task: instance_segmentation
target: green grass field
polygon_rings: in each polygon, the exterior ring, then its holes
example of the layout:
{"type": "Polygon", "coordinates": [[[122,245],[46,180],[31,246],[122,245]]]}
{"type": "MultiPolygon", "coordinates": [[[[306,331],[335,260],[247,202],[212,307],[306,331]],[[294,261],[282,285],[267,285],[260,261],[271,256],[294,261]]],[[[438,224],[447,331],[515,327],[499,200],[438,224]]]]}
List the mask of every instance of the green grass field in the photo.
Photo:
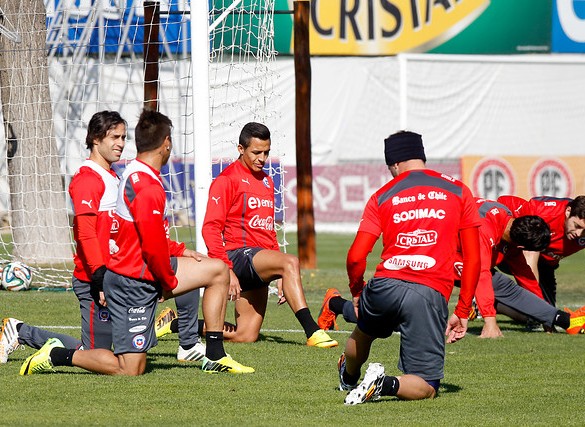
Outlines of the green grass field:
{"type": "MultiPolygon", "coordinates": [[[[91,374],[76,368],[58,368],[57,373],[21,377],[17,374],[24,359],[34,351],[29,348],[14,352],[6,365],[0,366],[1,413],[0,425],[12,426],[17,425],[220,425],[264,426],[275,425],[439,425],[462,426],[533,425],[585,425],[582,401],[585,384],[585,336],[571,336],[561,333],[526,332],[524,327],[503,318],[499,319],[505,338],[494,340],[478,339],[482,321],[471,322],[468,337],[447,347],[445,375],[438,398],[430,401],[406,402],[386,398],[354,407],[343,406],[344,393],[336,390],[337,382],[336,362],[353,327],[339,318],[340,330],[331,333],[340,343],[340,347],[326,350],[306,347],[304,335],[288,306],[277,307],[275,297],[271,297],[260,341],[253,344],[226,344],[226,349],[240,362],[255,367],[256,373],[251,375],[205,374],[195,365],[178,363],[175,358],[178,341],[176,336],[165,336],[149,354],[147,373],[139,378],[108,377],[91,374]]],[[[12,316],[36,325],[79,336],[79,317],[77,300],[72,292],[30,292],[12,293],[1,291],[0,296],[0,317],[12,316]]],[[[304,272],[304,282],[311,311],[316,317],[326,288],[336,286],[348,297],[344,264],[351,236],[318,235],[318,270],[304,272]]],[[[558,294],[559,306],[578,307],[585,304],[585,260],[582,253],[563,261],[558,272],[559,284],[558,294]]],[[[375,341],[370,360],[384,363],[387,373],[396,375],[399,337],[394,335],[391,339],[375,341]]],[[[368,264],[374,267],[378,251],[368,264]]],[[[295,253],[294,244],[288,252],[295,253]]]]}

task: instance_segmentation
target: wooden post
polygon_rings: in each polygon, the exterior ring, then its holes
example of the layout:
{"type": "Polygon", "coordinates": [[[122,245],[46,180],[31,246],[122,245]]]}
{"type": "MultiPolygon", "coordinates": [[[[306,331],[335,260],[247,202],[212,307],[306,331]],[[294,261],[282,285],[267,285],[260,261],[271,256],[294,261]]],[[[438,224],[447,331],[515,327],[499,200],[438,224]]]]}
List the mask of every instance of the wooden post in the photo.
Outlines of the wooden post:
{"type": "Polygon", "coordinates": [[[160,7],[158,1],[146,0],[144,3],[144,20],[145,24],[144,31],[143,49],[144,61],[144,109],[158,110],[158,94],[159,72],[159,39],[160,17],[160,7]]]}
{"type": "Polygon", "coordinates": [[[298,253],[301,268],[310,269],[316,268],[316,249],[315,226],[313,206],[311,144],[311,73],[309,39],[310,5],[310,0],[294,0],[294,52],[296,103],[296,156],[297,178],[297,191],[298,253]]]}

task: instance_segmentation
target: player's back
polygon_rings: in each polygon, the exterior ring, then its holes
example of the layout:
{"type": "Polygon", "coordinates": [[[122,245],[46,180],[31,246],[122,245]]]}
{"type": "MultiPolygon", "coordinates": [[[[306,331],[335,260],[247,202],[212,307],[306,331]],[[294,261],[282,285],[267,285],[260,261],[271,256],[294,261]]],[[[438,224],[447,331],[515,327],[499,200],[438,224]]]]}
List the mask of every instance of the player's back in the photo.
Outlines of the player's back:
{"type": "MultiPolygon", "coordinates": [[[[376,277],[390,277],[427,285],[439,291],[448,299],[452,288],[452,268],[459,238],[458,233],[460,229],[479,226],[479,216],[470,190],[461,182],[453,178],[431,170],[417,170],[403,173],[375,193],[370,214],[365,213],[363,221],[375,221],[374,216],[378,217],[383,238],[382,262],[377,266],[376,277]]],[[[367,231],[364,226],[359,229],[367,231]]]]}

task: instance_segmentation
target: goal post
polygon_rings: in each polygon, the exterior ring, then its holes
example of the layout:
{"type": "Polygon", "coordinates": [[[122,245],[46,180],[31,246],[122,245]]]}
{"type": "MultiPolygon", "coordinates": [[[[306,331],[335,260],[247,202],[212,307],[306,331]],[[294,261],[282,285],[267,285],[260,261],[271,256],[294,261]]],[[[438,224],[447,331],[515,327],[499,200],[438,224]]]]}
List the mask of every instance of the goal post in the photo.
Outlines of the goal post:
{"type": "MultiPolygon", "coordinates": [[[[31,131],[30,136],[18,140],[26,155],[16,152],[21,163],[33,165],[30,180],[35,186],[28,190],[11,190],[6,179],[9,163],[17,164],[3,155],[0,159],[1,214],[3,221],[0,243],[0,261],[7,262],[24,254],[26,263],[43,266],[34,271],[32,287],[71,287],[73,241],[70,225],[72,213],[67,188],[73,174],[88,155],[84,142],[89,119],[97,110],[117,110],[128,123],[128,136],[122,159],[115,167],[120,173],[127,161],[135,157],[134,126],[145,103],[144,47],[145,13],[142,1],[106,2],[73,2],[66,0],[10,0],[2,6],[4,19],[0,28],[1,55],[6,59],[0,65],[2,112],[20,105],[29,109],[26,115],[19,114],[13,122],[31,131]],[[28,232],[34,223],[28,213],[21,228],[17,230],[15,219],[23,209],[41,213],[47,220],[43,226],[57,235],[48,239],[40,232],[28,232]],[[26,63],[30,50],[22,49],[23,43],[33,34],[41,41],[34,52],[44,61],[31,70],[26,63]],[[41,84],[6,78],[8,72],[19,75],[34,71],[48,76],[41,84]],[[29,233],[23,239],[42,248],[37,255],[25,248],[19,253],[17,234],[21,229],[29,233]],[[35,98],[19,95],[34,87],[40,90],[35,98]],[[22,193],[29,197],[22,207],[13,202],[22,193]],[[33,15],[42,29],[35,30],[27,22],[33,15]],[[63,241],[66,254],[58,256],[58,238],[63,241]],[[48,152],[51,139],[55,148],[48,152]],[[47,110],[41,114],[40,105],[47,110]]],[[[274,140],[270,173],[281,186],[285,178],[279,160],[278,92],[276,85],[273,15],[275,0],[173,0],[156,2],[160,11],[158,49],[157,109],[173,120],[173,156],[162,174],[167,196],[172,237],[204,252],[200,231],[211,177],[236,158],[239,131],[248,121],[263,121],[273,132],[274,140]]],[[[279,187],[277,213],[283,222],[283,190],[279,187]]],[[[11,137],[0,131],[0,147],[4,154],[11,137]]],[[[21,170],[11,173],[16,181],[24,179],[21,170]]]]}

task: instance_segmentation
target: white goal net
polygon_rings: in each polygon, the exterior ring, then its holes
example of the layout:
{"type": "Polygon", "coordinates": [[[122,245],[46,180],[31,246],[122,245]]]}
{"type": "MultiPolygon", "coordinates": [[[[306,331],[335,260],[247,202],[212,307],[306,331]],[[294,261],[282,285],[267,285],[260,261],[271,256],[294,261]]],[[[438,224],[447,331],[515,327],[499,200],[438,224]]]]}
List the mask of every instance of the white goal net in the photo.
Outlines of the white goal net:
{"type": "MultiPolygon", "coordinates": [[[[163,173],[167,191],[174,238],[195,245],[195,211],[194,172],[198,162],[210,162],[197,156],[197,135],[194,130],[193,83],[200,73],[192,61],[189,0],[151,2],[138,0],[88,1],[44,0],[45,5],[34,10],[27,9],[28,2],[8,0],[0,12],[0,89],[4,126],[0,133],[0,189],[0,207],[1,221],[0,260],[4,263],[18,258],[33,267],[33,287],[70,287],[73,246],[70,224],[72,212],[67,190],[72,175],[88,155],[84,142],[89,119],[97,110],[117,110],[128,122],[128,138],[123,158],[126,162],[135,156],[134,127],[145,100],[145,62],[144,58],[145,36],[149,7],[159,8],[158,68],[158,109],[173,120],[173,158],[163,173]]],[[[214,175],[237,155],[237,137],[242,126],[251,120],[273,124],[277,113],[269,107],[277,95],[274,89],[273,0],[212,0],[207,12],[209,27],[209,61],[203,65],[209,67],[209,129],[214,175]]],[[[276,142],[272,151],[274,164],[270,172],[278,182],[283,183],[276,142]]],[[[277,215],[283,220],[282,203],[277,215]]]]}

